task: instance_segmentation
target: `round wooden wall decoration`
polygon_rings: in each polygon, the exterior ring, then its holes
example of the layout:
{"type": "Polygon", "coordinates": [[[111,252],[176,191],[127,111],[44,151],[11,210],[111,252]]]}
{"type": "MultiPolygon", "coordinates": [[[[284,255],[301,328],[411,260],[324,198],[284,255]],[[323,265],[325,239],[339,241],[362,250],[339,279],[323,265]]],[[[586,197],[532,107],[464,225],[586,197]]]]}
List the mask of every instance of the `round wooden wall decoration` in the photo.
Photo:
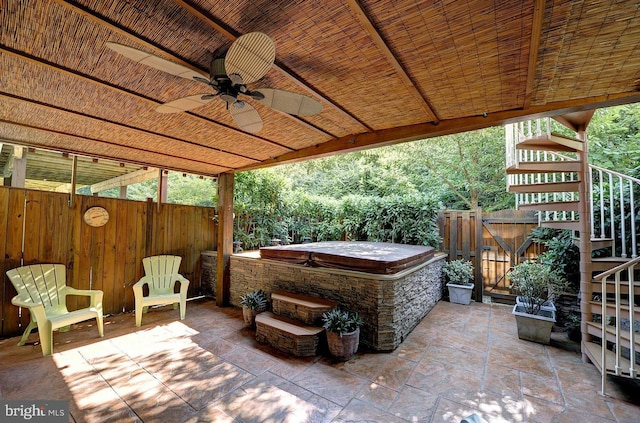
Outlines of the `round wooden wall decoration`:
{"type": "Polygon", "coordinates": [[[90,207],[84,214],[84,221],[90,226],[95,227],[99,227],[104,226],[108,222],[109,218],[109,214],[107,210],[102,207],[90,207]]]}

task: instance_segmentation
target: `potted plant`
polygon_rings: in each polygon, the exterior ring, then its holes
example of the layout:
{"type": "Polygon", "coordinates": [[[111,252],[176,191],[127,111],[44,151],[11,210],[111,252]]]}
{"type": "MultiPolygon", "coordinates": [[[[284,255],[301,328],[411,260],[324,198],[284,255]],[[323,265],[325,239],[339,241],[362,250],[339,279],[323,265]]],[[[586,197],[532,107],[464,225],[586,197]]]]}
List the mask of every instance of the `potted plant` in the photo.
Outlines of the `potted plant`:
{"type": "Polygon", "coordinates": [[[547,264],[538,263],[533,261],[526,261],[515,266],[509,273],[509,278],[516,293],[519,297],[512,312],[516,319],[518,334],[518,338],[549,345],[551,330],[556,321],[556,311],[552,301],[566,288],[566,281],[560,274],[547,264]]]}
{"type": "Polygon", "coordinates": [[[322,314],[323,326],[327,332],[327,337],[329,352],[338,359],[345,361],[351,358],[356,352],[358,348],[360,328],[362,320],[357,312],[344,311],[337,308],[322,314]]]}
{"type": "Polygon", "coordinates": [[[261,312],[266,310],[267,302],[267,297],[266,293],[262,290],[256,290],[258,291],[251,292],[241,297],[241,303],[243,307],[243,315],[244,321],[247,326],[254,327],[255,325],[255,318],[257,314],[261,312]]]}
{"type": "Polygon", "coordinates": [[[446,285],[449,291],[449,296],[450,302],[460,304],[468,305],[471,300],[472,293],[474,286],[470,281],[473,277],[473,267],[471,261],[463,259],[459,259],[448,262],[444,265],[443,270],[449,281],[446,285]]]}

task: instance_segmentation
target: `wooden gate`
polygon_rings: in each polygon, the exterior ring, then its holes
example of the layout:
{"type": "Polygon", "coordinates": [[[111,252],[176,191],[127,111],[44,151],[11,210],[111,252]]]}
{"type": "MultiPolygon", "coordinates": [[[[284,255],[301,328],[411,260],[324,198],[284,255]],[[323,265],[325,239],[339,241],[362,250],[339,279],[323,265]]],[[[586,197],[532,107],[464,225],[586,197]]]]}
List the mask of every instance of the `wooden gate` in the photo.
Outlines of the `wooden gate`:
{"type": "Polygon", "coordinates": [[[538,226],[538,220],[534,213],[515,210],[503,210],[484,215],[479,207],[476,211],[444,210],[439,214],[439,225],[442,242],[440,249],[449,255],[448,260],[463,258],[472,261],[475,273],[475,301],[482,301],[482,295],[488,295],[496,300],[509,302],[513,300],[506,275],[510,268],[523,260],[534,258],[542,251],[539,245],[532,243],[529,236],[532,229],[538,226]]]}

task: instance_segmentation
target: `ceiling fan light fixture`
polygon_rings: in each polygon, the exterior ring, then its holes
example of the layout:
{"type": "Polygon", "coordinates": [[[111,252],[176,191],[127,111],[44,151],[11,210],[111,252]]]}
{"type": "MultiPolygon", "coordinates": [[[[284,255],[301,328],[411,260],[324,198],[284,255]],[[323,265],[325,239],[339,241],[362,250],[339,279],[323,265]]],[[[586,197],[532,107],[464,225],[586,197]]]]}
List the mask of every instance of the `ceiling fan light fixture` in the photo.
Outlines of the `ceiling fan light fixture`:
{"type": "Polygon", "coordinates": [[[222,100],[223,100],[228,104],[233,104],[237,102],[237,97],[232,94],[228,93],[222,93],[220,96],[222,100]]]}

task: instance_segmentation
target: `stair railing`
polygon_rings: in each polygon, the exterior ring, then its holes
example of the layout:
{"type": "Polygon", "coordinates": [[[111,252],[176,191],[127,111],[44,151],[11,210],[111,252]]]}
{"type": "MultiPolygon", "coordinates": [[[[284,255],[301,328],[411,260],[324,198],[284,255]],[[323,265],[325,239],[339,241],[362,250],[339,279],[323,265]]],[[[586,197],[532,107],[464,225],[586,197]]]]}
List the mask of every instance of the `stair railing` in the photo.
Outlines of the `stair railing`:
{"type": "MultiPolygon", "coordinates": [[[[634,270],[640,259],[637,254],[638,241],[636,231],[637,217],[634,203],[635,191],[640,192],[640,180],[617,172],[593,165],[589,165],[589,200],[591,219],[591,239],[611,240],[612,256],[625,257],[630,256],[631,260],[596,276],[593,281],[601,283],[602,292],[601,307],[601,357],[602,391],[604,395],[607,370],[607,359],[611,354],[615,354],[615,362],[611,372],[619,376],[624,373],[634,377],[639,377],[635,369],[637,349],[636,345],[634,297],[635,287],[634,270]],[[623,329],[621,318],[623,294],[629,297],[629,329],[623,329]],[[621,343],[623,335],[629,339],[629,368],[623,368],[621,343]],[[615,353],[607,349],[607,336],[612,328],[615,341],[615,353]],[[614,298],[607,298],[607,284],[611,277],[614,284],[614,298]],[[628,293],[623,292],[624,284],[621,277],[623,273],[628,274],[628,293]],[[613,315],[607,315],[607,302],[614,307],[613,315]],[[610,317],[615,317],[615,328],[607,325],[610,317]]],[[[551,133],[550,118],[539,120],[506,125],[507,167],[517,167],[524,162],[549,161],[565,161],[578,160],[571,153],[565,154],[549,151],[535,151],[516,148],[519,143],[529,138],[551,133]]],[[[573,172],[550,172],[527,175],[519,173],[507,175],[507,188],[511,185],[558,182],[568,180],[575,180],[573,172]]],[[[577,193],[516,193],[516,209],[520,204],[541,203],[556,201],[568,201],[577,199],[577,193]]],[[[567,220],[566,212],[540,211],[538,215],[540,220],[567,220]]],[[[570,212],[571,220],[575,220],[575,212],[570,212]]],[[[586,333],[583,325],[583,335],[586,333]]]]}
{"type": "Polygon", "coordinates": [[[635,191],[640,191],[640,179],[629,176],[594,165],[590,165],[592,192],[590,202],[592,226],[597,219],[600,228],[592,228],[592,238],[612,238],[614,244],[612,248],[613,255],[617,255],[617,244],[620,248],[619,257],[637,257],[637,249],[638,241],[636,231],[637,218],[634,201],[635,197],[635,191]],[[600,216],[595,215],[597,210],[600,216]],[[599,229],[599,235],[595,232],[599,229]]]}
{"type": "Polygon", "coordinates": [[[607,283],[613,275],[615,298],[615,324],[614,328],[615,344],[615,364],[611,373],[619,377],[623,373],[627,373],[634,379],[637,375],[636,368],[635,323],[634,296],[634,286],[635,282],[634,273],[635,267],[640,261],[639,257],[600,274],[594,278],[594,281],[600,281],[602,291],[601,312],[601,340],[602,344],[601,353],[601,366],[602,372],[601,391],[604,396],[606,392],[607,358],[607,321],[607,283]],[[621,343],[623,333],[627,331],[622,329],[621,318],[621,299],[622,291],[621,276],[624,271],[628,274],[629,321],[630,322],[628,331],[629,341],[629,360],[630,364],[628,369],[621,366],[622,358],[622,350],[621,343]]]}
{"type": "MultiPolygon", "coordinates": [[[[640,191],[640,179],[594,165],[589,165],[591,227],[591,239],[612,239],[612,256],[637,258],[638,242],[636,226],[638,222],[634,202],[635,193],[640,191]]],[[[517,149],[517,144],[529,138],[552,133],[550,118],[505,125],[507,167],[516,167],[525,162],[554,161],[566,161],[577,160],[566,153],[562,154],[555,152],[517,149]]],[[[507,188],[512,185],[561,182],[577,180],[574,172],[561,172],[563,173],[525,174],[507,174],[507,188]]],[[[576,192],[562,192],[560,193],[515,193],[516,209],[520,204],[542,203],[560,201],[573,201],[579,199],[576,192]]],[[[577,220],[578,216],[577,212],[567,212],[546,211],[537,213],[540,221],[577,220]]]]}

